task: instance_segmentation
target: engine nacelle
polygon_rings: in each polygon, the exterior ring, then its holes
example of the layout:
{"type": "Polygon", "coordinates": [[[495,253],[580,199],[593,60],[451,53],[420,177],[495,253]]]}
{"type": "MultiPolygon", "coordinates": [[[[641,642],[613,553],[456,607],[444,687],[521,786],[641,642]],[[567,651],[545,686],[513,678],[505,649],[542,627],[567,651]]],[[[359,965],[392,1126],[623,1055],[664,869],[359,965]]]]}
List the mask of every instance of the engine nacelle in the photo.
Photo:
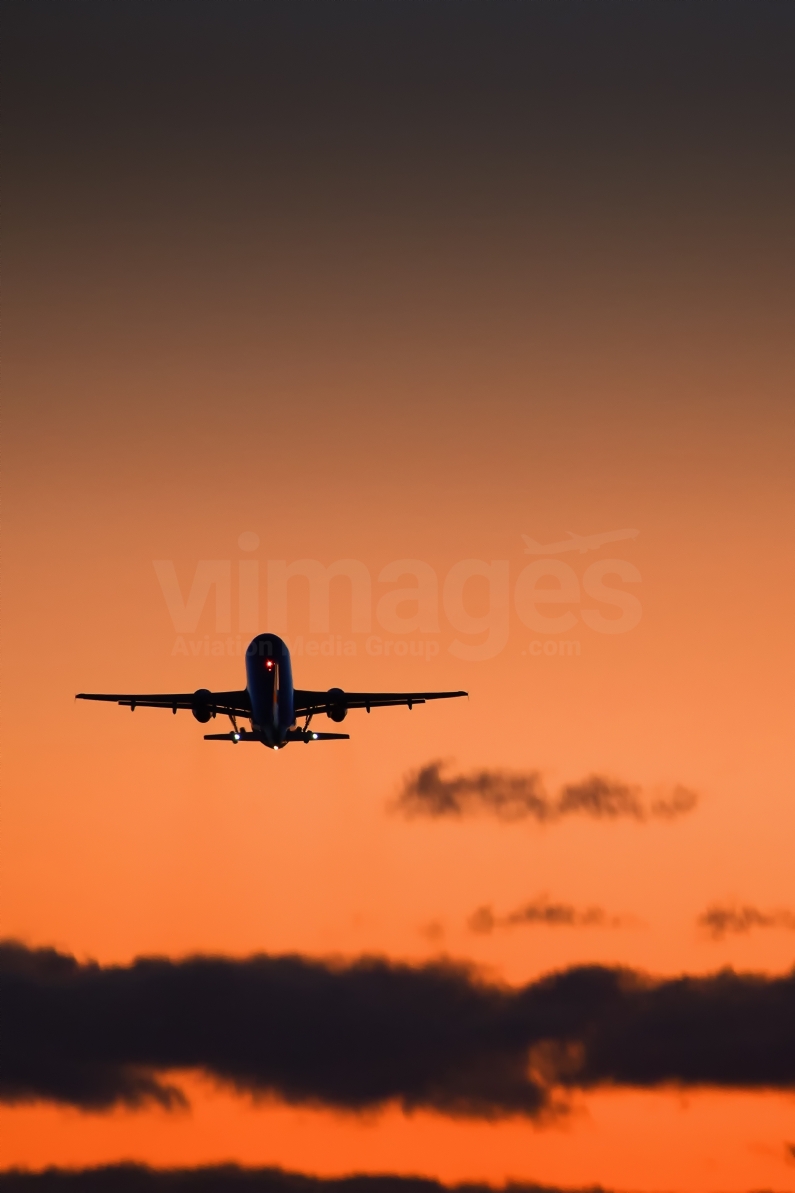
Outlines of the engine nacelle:
{"type": "Polygon", "coordinates": [[[328,690],[328,703],[326,709],[327,715],[336,723],[342,722],[345,718],[348,710],[345,704],[345,695],[343,690],[339,688],[333,688],[328,690]]]}
{"type": "Polygon", "coordinates": [[[192,705],[192,713],[196,720],[203,724],[208,722],[211,718],[213,714],[211,706],[212,694],[208,689],[199,689],[194,693],[192,705]]]}

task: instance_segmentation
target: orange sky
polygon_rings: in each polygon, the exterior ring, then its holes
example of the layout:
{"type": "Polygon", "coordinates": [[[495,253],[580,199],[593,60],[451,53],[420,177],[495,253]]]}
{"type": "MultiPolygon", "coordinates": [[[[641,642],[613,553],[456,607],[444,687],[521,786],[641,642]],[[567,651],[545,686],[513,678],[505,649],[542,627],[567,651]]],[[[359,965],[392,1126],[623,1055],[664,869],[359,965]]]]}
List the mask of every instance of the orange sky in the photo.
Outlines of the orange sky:
{"type": "MultiPolygon", "coordinates": [[[[22,172],[8,261],[4,510],[2,935],[114,963],[145,954],[286,952],[469,959],[512,983],[586,960],[668,974],[733,967],[782,973],[793,965],[793,932],[770,929],[713,941],[695,923],[709,904],[739,902],[765,909],[794,908],[795,772],[792,753],[793,664],[792,309],[777,201],[760,185],[753,203],[706,171],[693,206],[638,177],[627,221],[594,189],[593,204],[559,206],[556,176],[507,213],[472,184],[456,204],[455,179],[424,208],[416,180],[405,202],[339,212],[334,189],[304,210],[259,209],[239,179],[190,202],[172,179],[159,208],[148,180],[143,193],[78,184],[65,168],[63,203],[22,208],[36,171],[22,172]],[[442,581],[460,559],[507,560],[511,591],[527,563],[522,534],[547,542],[628,527],[640,535],[586,555],[560,555],[579,577],[600,558],[624,559],[638,569],[642,621],[626,635],[599,634],[579,620],[563,637],[579,642],[579,657],[535,657],[528,649],[548,637],[523,626],[512,606],[507,644],[493,659],[466,662],[448,650],[457,632],[442,612],[440,633],[407,635],[440,645],[434,659],[373,657],[352,627],[345,583],[334,581],[330,630],[357,644],[355,657],[293,659],[298,686],[366,689],[467,688],[470,701],[349,716],[352,741],[272,752],[206,743],[191,716],[74,703],[75,691],[172,691],[243,686],[242,659],[174,654],[177,637],[152,561],[172,559],[185,594],[199,559],[231,561],[233,637],[237,637],[237,561],[255,558],[261,569],[260,629],[267,629],[267,560],[356,558],[369,569],[376,598],[394,586],[377,579],[390,560],[422,559],[442,581]],[[671,823],[407,821],[387,810],[406,772],[438,757],[458,768],[541,769],[551,789],[596,771],[653,790],[682,783],[700,794],[696,810],[671,823]],[[621,927],[515,927],[477,936],[466,921],[484,903],[503,915],[538,895],[626,918],[621,927]],[[255,553],[237,547],[241,532],[260,536],[255,553]]],[[[518,1178],[650,1190],[795,1189],[795,1104],[791,1095],[605,1091],[578,1097],[568,1126],[466,1123],[391,1110],[364,1119],[249,1102],[189,1075],[193,1110],[88,1114],[45,1106],[0,1109],[0,1164],[88,1163],[131,1157],[169,1165],[231,1158],[316,1172],[419,1171],[452,1180],[518,1178]]],[[[289,638],[310,636],[303,582],[291,581],[289,638]]],[[[219,642],[211,599],[189,640],[219,642]]],[[[466,599],[473,616],[486,612],[486,591],[473,580],[466,599]]]]}

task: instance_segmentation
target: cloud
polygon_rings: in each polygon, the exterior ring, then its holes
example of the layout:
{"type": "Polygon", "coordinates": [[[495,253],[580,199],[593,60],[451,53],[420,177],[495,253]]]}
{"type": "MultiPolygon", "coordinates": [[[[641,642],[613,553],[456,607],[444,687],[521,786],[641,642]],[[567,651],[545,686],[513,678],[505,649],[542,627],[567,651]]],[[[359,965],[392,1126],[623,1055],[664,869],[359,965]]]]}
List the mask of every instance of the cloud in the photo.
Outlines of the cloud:
{"type": "MultiPolygon", "coordinates": [[[[155,1169],[136,1163],[124,1163],[81,1170],[51,1169],[40,1172],[0,1171],[0,1193],[144,1193],[498,1193],[494,1186],[476,1183],[457,1186],[447,1186],[432,1178],[397,1175],[375,1175],[361,1174],[343,1177],[312,1176],[273,1168],[245,1168],[232,1164],[186,1169],[155,1169]]],[[[502,1193],[564,1193],[558,1189],[547,1186],[512,1184],[503,1187],[502,1193]]],[[[600,1193],[595,1188],[588,1193],[600,1193]]]]}
{"type": "Polygon", "coordinates": [[[441,773],[444,763],[438,760],[429,763],[408,775],[395,806],[408,816],[423,815],[434,817],[460,817],[480,811],[487,810],[502,820],[511,821],[532,817],[542,822],[551,818],[553,810],[538,772],[530,772],[523,774],[484,770],[445,778],[441,773]]]}
{"type": "Polygon", "coordinates": [[[773,928],[786,929],[795,931],[795,913],[784,908],[765,912],[749,905],[712,905],[698,918],[698,925],[709,933],[714,939],[721,939],[729,934],[746,934],[756,928],[773,928]]]}
{"type": "Polygon", "coordinates": [[[489,1116],[508,1113],[538,1114],[546,1107],[546,1094],[526,1073],[526,1050],[516,1048],[512,1036],[513,996],[509,990],[480,983],[467,969],[440,962],[417,969],[370,958],[345,966],[293,956],[258,956],[241,961],[215,957],[196,957],[181,961],[142,959],[127,967],[98,967],[49,950],[31,951],[14,944],[0,947],[0,1100],[12,1102],[41,1098],[96,1110],[120,1102],[135,1107],[150,1099],[174,1107],[179,1094],[160,1078],[171,1069],[198,1069],[243,1091],[275,1095],[293,1104],[322,1104],[355,1111],[396,1101],[406,1108],[422,1106],[447,1113],[489,1116]]]}
{"type": "Polygon", "coordinates": [[[698,794],[692,790],[681,785],[675,785],[669,796],[665,797],[659,797],[650,803],[650,814],[654,817],[671,820],[694,810],[698,802],[698,794]]]}
{"type": "Polygon", "coordinates": [[[550,927],[571,927],[618,926],[623,922],[617,917],[611,917],[600,907],[592,907],[580,910],[569,904],[550,902],[546,895],[542,895],[504,916],[496,917],[490,906],[485,905],[477,909],[468,920],[469,931],[480,934],[489,934],[497,927],[510,928],[520,926],[542,925],[550,927]]]}
{"type": "Polygon", "coordinates": [[[420,926],[419,931],[422,936],[432,944],[438,944],[445,938],[445,931],[443,923],[437,920],[433,920],[420,926]]]}
{"type": "Polygon", "coordinates": [[[561,1107],[561,1091],[605,1084],[647,1088],[666,1083],[737,1088],[795,1089],[795,975],[769,977],[721,972],[713,976],[657,981],[633,971],[595,966],[569,969],[516,989],[485,982],[472,969],[442,961],[415,967],[372,958],[345,965],[292,956],[233,959],[200,956],[182,960],[140,959],[125,967],[79,963],[70,956],[8,943],[0,947],[0,1100],[11,1103],[41,1099],[92,1110],[123,1103],[135,1107],[152,1100],[172,1108],[182,1095],[163,1079],[170,1071],[196,1069],[241,1091],[273,1095],[291,1104],[321,1105],[355,1111],[396,1103],[408,1110],[420,1107],[446,1114],[492,1118],[512,1114],[540,1117],[561,1107]]]}
{"type": "Polygon", "coordinates": [[[573,815],[581,815],[603,820],[632,819],[640,822],[652,818],[672,820],[693,810],[698,802],[697,794],[678,784],[668,793],[645,802],[639,787],[597,775],[563,786],[556,797],[546,791],[539,771],[513,772],[485,769],[457,775],[442,774],[446,764],[441,760],[433,760],[406,776],[401,790],[392,808],[408,817],[452,818],[459,819],[481,813],[489,814],[505,822],[533,819],[540,823],[549,823],[573,815]]]}

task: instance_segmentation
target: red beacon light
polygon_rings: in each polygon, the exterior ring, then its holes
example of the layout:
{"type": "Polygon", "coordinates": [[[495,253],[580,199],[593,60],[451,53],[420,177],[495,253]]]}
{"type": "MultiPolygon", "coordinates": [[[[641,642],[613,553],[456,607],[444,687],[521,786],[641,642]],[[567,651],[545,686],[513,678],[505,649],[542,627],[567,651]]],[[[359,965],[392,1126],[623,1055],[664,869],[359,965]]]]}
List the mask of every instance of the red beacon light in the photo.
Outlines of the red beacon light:
{"type": "Polygon", "coordinates": [[[265,662],[265,669],[271,671],[274,667],[274,663],[272,659],[267,659],[265,662]]]}

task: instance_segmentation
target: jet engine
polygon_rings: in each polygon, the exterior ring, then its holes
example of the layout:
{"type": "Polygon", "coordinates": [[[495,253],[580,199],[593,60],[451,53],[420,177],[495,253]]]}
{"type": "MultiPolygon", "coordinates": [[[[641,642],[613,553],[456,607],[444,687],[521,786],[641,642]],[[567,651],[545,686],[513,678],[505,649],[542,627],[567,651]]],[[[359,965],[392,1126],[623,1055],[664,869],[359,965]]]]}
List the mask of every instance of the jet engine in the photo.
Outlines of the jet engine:
{"type": "Polygon", "coordinates": [[[338,723],[343,721],[347,714],[347,708],[345,704],[345,695],[343,690],[339,688],[333,688],[328,690],[328,703],[326,709],[327,714],[333,721],[338,723]]]}
{"type": "Polygon", "coordinates": [[[192,712],[195,719],[201,723],[207,723],[211,718],[213,714],[210,702],[212,698],[212,693],[206,689],[200,689],[194,692],[192,707],[192,712]]]}

